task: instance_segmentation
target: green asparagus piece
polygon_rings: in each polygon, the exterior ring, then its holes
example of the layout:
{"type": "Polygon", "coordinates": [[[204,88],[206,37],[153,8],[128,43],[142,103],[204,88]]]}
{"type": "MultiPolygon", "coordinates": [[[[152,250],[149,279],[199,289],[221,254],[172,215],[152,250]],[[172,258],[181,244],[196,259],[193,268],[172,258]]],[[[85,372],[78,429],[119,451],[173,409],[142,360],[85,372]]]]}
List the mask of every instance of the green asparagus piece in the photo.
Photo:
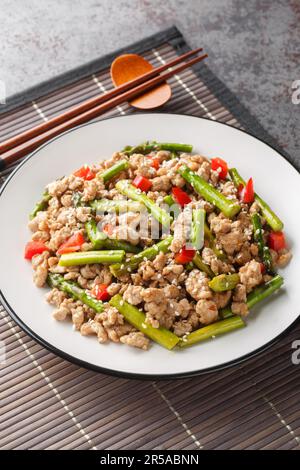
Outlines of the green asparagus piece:
{"type": "Polygon", "coordinates": [[[166,150],[172,152],[178,152],[191,153],[193,148],[192,145],[187,144],[175,143],[159,143],[154,141],[152,142],[146,142],[141,144],[137,146],[126,146],[121,152],[129,155],[136,153],[146,154],[152,151],[166,150]]]}
{"type": "MultiPolygon", "coordinates": [[[[275,231],[282,231],[284,224],[275,213],[274,213],[270,207],[259,195],[255,193],[255,200],[259,205],[262,213],[267,222],[271,228],[275,231]]],[[[242,177],[239,174],[236,168],[229,169],[229,173],[236,187],[237,187],[241,184],[245,185],[246,184],[242,177]]]]}
{"type": "Polygon", "coordinates": [[[122,240],[114,239],[109,238],[107,234],[98,230],[95,220],[90,220],[85,224],[85,228],[88,236],[92,244],[94,249],[97,250],[104,248],[108,250],[122,250],[126,252],[133,253],[138,253],[142,250],[137,246],[135,246],[127,242],[122,240]]]}
{"type": "Polygon", "coordinates": [[[115,187],[119,192],[133,200],[141,204],[143,204],[156,220],[161,223],[163,227],[168,227],[172,224],[172,219],[166,211],[162,209],[144,193],[125,180],[122,180],[117,182],[115,187]]]}
{"type": "Polygon", "coordinates": [[[88,220],[90,221],[86,222],[85,227],[88,237],[92,244],[94,249],[96,250],[100,250],[104,247],[104,243],[108,236],[104,233],[99,231],[96,224],[95,220],[88,220]]]}
{"type": "Polygon", "coordinates": [[[204,263],[199,253],[196,253],[192,261],[197,268],[201,271],[205,272],[210,278],[214,278],[214,274],[210,267],[204,263]]]}
{"type": "Polygon", "coordinates": [[[94,251],[78,252],[62,254],[58,264],[61,266],[69,266],[91,264],[98,264],[96,263],[105,264],[112,264],[120,262],[124,259],[125,251],[121,250],[107,250],[103,251],[94,251]]]}
{"type": "MultiPolygon", "coordinates": [[[[250,293],[247,297],[247,305],[249,309],[250,309],[259,302],[263,300],[268,297],[280,288],[284,284],[284,279],[279,275],[277,275],[263,285],[259,286],[250,293]]],[[[220,318],[228,318],[234,316],[232,312],[230,307],[226,307],[220,310],[220,318]]]]}
{"type": "Polygon", "coordinates": [[[238,274],[220,274],[222,275],[215,276],[209,283],[209,287],[215,292],[221,292],[230,290],[234,289],[239,282],[240,279],[238,274]]]}
{"type": "Polygon", "coordinates": [[[204,230],[204,234],[205,238],[208,242],[209,246],[213,251],[217,257],[218,258],[225,261],[226,257],[225,253],[221,250],[219,250],[216,246],[215,238],[212,233],[206,222],[205,221],[204,230]]]}
{"type": "Polygon", "coordinates": [[[203,247],[204,241],[204,232],[205,214],[205,210],[203,209],[194,209],[192,212],[192,234],[191,232],[192,243],[193,247],[197,250],[199,250],[203,247]]]}
{"type": "Polygon", "coordinates": [[[281,275],[277,275],[274,277],[269,281],[263,285],[258,287],[247,296],[247,304],[249,309],[251,308],[259,302],[261,301],[272,294],[276,291],[283,285],[284,281],[284,280],[281,275]]]}
{"type": "Polygon", "coordinates": [[[99,177],[102,178],[105,183],[112,179],[113,177],[117,175],[124,170],[126,170],[127,169],[129,165],[128,161],[124,159],[119,161],[114,165],[103,172],[98,174],[99,177]]]}
{"type": "Polygon", "coordinates": [[[166,195],[168,196],[165,196],[163,200],[164,200],[164,202],[170,206],[173,206],[171,205],[175,204],[175,202],[172,196],[170,195],[166,195]]]}
{"type": "Polygon", "coordinates": [[[121,199],[117,200],[102,199],[98,200],[90,201],[90,207],[96,212],[109,212],[117,214],[123,212],[141,212],[144,208],[144,206],[138,202],[134,201],[127,200],[121,199]]]}
{"type": "Polygon", "coordinates": [[[245,324],[241,318],[235,315],[234,317],[222,320],[199,329],[194,331],[181,340],[178,345],[180,348],[184,348],[190,346],[194,344],[217,336],[241,328],[245,326],[245,324]]]}
{"type": "Polygon", "coordinates": [[[266,268],[268,272],[273,272],[273,266],[272,257],[269,248],[265,245],[263,237],[263,233],[262,228],[261,221],[260,217],[258,213],[254,213],[251,218],[252,220],[253,227],[254,239],[258,245],[259,253],[266,268]]]}
{"type": "Polygon", "coordinates": [[[31,220],[36,216],[38,212],[46,210],[48,206],[49,200],[50,200],[52,196],[47,192],[49,191],[45,191],[42,196],[42,199],[37,203],[32,211],[29,216],[30,220],[31,220]]]}
{"type": "Polygon", "coordinates": [[[77,300],[79,300],[93,309],[97,312],[103,312],[103,304],[101,301],[97,300],[91,296],[88,292],[81,288],[79,285],[72,281],[68,281],[64,279],[64,277],[58,274],[50,273],[49,272],[47,280],[48,284],[52,287],[55,287],[77,300]]]}
{"type": "Polygon", "coordinates": [[[130,273],[138,268],[140,263],[145,260],[152,260],[161,252],[165,253],[167,252],[172,241],[173,237],[170,235],[161,241],[149,247],[137,254],[132,256],[129,260],[122,263],[117,263],[110,266],[110,270],[114,276],[118,277],[118,276],[130,273]]]}
{"type": "Polygon", "coordinates": [[[170,208],[170,216],[175,220],[179,215],[181,211],[181,207],[176,203],[171,195],[166,195],[163,200],[170,208]]]}
{"type": "Polygon", "coordinates": [[[201,177],[188,168],[185,164],[179,168],[178,173],[189,183],[191,184],[195,191],[204,197],[207,201],[211,203],[215,206],[228,217],[231,218],[239,212],[241,208],[239,204],[227,198],[210,184],[201,177]]]}
{"type": "Polygon", "coordinates": [[[123,300],[122,295],[116,294],[118,295],[113,296],[109,302],[109,303],[119,311],[130,324],[154,341],[158,343],[162,346],[170,350],[173,349],[180,340],[175,334],[168,330],[162,327],[155,328],[145,322],[146,317],[145,314],[136,307],[123,300]]]}
{"type": "Polygon", "coordinates": [[[188,272],[192,271],[193,270],[195,265],[194,264],[192,261],[186,264],[185,265],[185,271],[188,272]]]}

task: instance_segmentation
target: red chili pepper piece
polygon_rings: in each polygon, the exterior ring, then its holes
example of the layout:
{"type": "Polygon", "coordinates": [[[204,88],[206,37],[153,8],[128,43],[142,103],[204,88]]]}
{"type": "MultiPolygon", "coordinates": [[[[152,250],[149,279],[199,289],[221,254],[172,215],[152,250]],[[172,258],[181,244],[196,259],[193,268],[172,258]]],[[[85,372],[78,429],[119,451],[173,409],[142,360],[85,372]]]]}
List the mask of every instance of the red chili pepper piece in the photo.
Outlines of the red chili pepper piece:
{"type": "Polygon", "coordinates": [[[268,241],[269,247],[275,251],[279,251],[287,247],[286,246],[285,236],[283,232],[277,232],[271,231],[273,232],[270,232],[268,241]]]}
{"type": "Polygon", "coordinates": [[[197,250],[192,249],[188,249],[185,247],[183,247],[175,257],[175,259],[176,263],[181,264],[186,264],[192,261],[195,255],[196,251],[197,250]]]}
{"type": "Polygon", "coordinates": [[[176,187],[173,187],[172,190],[172,194],[177,203],[182,207],[183,207],[191,202],[191,199],[187,193],[180,188],[176,187]]]}
{"type": "Polygon", "coordinates": [[[85,240],[81,232],[78,232],[73,235],[65,242],[61,245],[57,251],[57,253],[61,255],[61,254],[70,253],[80,250],[81,247],[85,240]]]}
{"type": "Polygon", "coordinates": [[[212,170],[217,171],[219,175],[220,179],[225,179],[227,175],[228,171],[228,167],[227,162],[222,159],[217,157],[212,159],[211,160],[211,166],[212,170]]]}
{"type": "Polygon", "coordinates": [[[91,180],[95,178],[95,172],[93,172],[89,166],[84,166],[82,167],[73,173],[76,176],[82,178],[86,180],[91,180]]]}
{"type": "Polygon", "coordinates": [[[108,301],[110,298],[111,297],[108,292],[107,289],[108,286],[105,284],[98,284],[94,286],[90,293],[90,294],[98,300],[104,301],[108,301]]]}
{"type": "Polygon", "coordinates": [[[25,247],[24,256],[25,259],[31,260],[34,255],[43,253],[45,251],[49,251],[49,250],[45,244],[43,242],[39,241],[31,241],[27,243],[25,247]]]}
{"type": "Polygon", "coordinates": [[[148,191],[151,187],[152,186],[152,182],[148,179],[140,175],[139,175],[135,177],[132,184],[137,188],[144,192],[148,191]]]}

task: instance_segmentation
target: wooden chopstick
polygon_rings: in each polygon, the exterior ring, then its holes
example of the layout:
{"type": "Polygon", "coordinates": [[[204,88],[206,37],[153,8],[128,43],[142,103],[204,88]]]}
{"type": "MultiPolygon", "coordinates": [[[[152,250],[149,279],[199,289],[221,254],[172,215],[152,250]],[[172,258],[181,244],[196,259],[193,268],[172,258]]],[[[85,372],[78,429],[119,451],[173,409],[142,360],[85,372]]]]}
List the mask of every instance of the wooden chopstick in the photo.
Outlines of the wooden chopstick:
{"type": "Polygon", "coordinates": [[[165,64],[134,80],[114,89],[109,92],[89,100],[78,106],[36,127],[0,144],[0,170],[5,168],[36,148],[43,143],[50,139],[71,128],[84,123],[98,116],[104,112],[124,102],[132,99],[146,91],[162,83],[172,76],[201,61],[207,57],[207,54],[202,55],[174,67],[174,61],[176,66],[176,64],[202,49],[189,52],[165,64]],[[171,67],[175,68],[157,76],[162,71],[171,67]]]}
{"type": "Polygon", "coordinates": [[[90,99],[53,118],[15,136],[1,143],[0,144],[0,155],[10,149],[15,147],[28,140],[80,114],[126,91],[135,87],[159,74],[168,68],[174,66],[193,55],[203,50],[202,48],[198,48],[182,55],[159,67],[155,68],[149,72],[135,79],[98,96],[90,99]]]}

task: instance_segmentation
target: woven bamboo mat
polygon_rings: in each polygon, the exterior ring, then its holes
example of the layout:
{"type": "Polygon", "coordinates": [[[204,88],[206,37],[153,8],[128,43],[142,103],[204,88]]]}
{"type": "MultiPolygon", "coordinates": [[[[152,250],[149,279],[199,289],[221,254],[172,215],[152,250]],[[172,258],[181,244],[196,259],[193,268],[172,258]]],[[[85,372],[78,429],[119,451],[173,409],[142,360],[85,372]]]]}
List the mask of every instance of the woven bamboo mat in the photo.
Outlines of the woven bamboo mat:
{"type": "MultiPolygon", "coordinates": [[[[266,352],[244,363],[219,372],[185,380],[147,382],[117,378],[86,370],[63,360],[40,346],[18,327],[0,305],[0,340],[5,343],[6,357],[1,369],[0,449],[192,449],[300,449],[300,366],[293,365],[291,359],[293,341],[300,338],[300,325],[294,327],[292,331],[266,352]]],[[[111,88],[108,69],[113,56],[109,56],[26,92],[27,104],[23,95],[14,97],[0,116],[0,140],[16,134],[54,116],[76,104],[111,88]]],[[[170,80],[173,91],[172,100],[164,107],[163,112],[185,113],[221,121],[253,132],[276,146],[273,140],[206,66],[201,65],[193,70],[188,70],[170,80]]],[[[188,48],[176,27],[125,49],[142,54],[156,66],[188,48]]],[[[116,116],[135,112],[125,103],[102,117],[116,116]]],[[[10,169],[0,175],[2,183],[10,172],[10,169]]]]}

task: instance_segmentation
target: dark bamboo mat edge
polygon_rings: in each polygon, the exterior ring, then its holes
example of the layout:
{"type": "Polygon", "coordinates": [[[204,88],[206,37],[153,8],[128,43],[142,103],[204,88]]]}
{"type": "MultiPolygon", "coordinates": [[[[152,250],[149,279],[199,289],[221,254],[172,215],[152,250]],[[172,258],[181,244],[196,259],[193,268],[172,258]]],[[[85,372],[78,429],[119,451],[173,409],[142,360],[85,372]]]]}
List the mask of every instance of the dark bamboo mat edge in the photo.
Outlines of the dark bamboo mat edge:
{"type": "Polygon", "coordinates": [[[0,115],[6,113],[24,105],[31,101],[54,92],[59,88],[69,85],[86,77],[109,67],[114,58],[123,53],[141,53],[148,49],[157,47],[165,42],[169,42],[178,38],[183,39],[179,30],[174,26],[124,47],[106,55],[82,65],[67,72],[45,81],[36,86],[27,89],[8,98],[5,106],[0,107],[0,115]]]}

